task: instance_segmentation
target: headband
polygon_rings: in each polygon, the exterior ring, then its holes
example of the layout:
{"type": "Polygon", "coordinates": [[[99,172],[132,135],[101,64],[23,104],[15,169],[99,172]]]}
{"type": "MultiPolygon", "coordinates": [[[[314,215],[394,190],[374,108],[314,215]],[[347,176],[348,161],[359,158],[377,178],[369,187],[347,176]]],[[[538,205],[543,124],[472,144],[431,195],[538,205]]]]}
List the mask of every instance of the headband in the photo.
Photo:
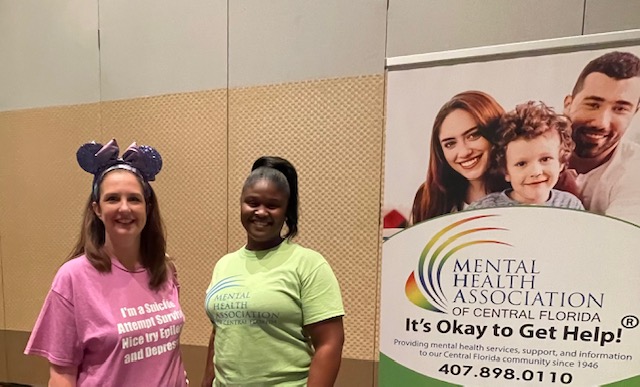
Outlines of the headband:
{"type": "Polygon", "coordinates": [[[152,147],[144,145],[139,146],[134,142],[127,148],[121,157],[118,157],[119,153],[119,148],[115,139],[113,139],[103,146],[97,142],[86,143],[79,148],[76,154],[77,160],[82,169],[94,175],[93,194],[96,195],[101,181],[105,174],[115,169],[123,169],[128,170],[138,175],[145,183],[155,180],[155,176],[159,173],[162,167],[162,159],[157,150],[152,147]]]}

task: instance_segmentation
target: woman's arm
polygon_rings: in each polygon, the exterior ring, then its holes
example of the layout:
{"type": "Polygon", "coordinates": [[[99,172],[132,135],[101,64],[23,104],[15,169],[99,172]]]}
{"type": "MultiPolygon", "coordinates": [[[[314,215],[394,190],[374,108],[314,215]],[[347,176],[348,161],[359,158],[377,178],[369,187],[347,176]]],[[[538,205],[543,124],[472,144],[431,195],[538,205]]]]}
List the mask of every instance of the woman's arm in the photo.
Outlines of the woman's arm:
{"type": "Polygon", "coordinates": [[[214,352],[215,327],[213,327],[208,346],[208,350],[207,354],[205,372],[201,385],[203,387],[210,387],[212,386],[215,375],[213,360],[214,352]]]}
{"type": "Polygon", "coordinates": [[[77,375],[77,367],[64,367],[52,364],[50,364],[50,377],[48,387],[76,387],[77,375]]]}
{"type": "Polygon", "coordinates": [[[342,317],[336,317],[305,326],[304,329],[310,337],[315,350],[311,363],[307,387],[330,387],[334,385],[340,367],[342,352],[344,341],[344,333],[342,317]]]}

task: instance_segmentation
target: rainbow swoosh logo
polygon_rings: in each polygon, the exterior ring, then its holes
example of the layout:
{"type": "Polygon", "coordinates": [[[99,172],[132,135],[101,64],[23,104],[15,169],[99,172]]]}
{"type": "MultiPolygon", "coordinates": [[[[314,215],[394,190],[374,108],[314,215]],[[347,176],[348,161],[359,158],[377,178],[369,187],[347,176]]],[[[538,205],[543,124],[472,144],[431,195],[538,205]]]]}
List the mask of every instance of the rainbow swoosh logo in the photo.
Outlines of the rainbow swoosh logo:
{"type": "Polygon", "coordinates": [[[441,281],[441,274],[444,264],[456,253],[471,246],[482,244],[496,244],[510,246],[510,244],[496,240],[486,239],[479,239],[456,244],[460,238],[467,235],[489,231],[504,231],[508,229],[495,227],[473,227],[472,222],[485,218],[493,217],[498,215],[479,215],[460,220],[444,228],[435,234],[428,242],[423,249],[418,262],[418,270],[411,273],[408,278],[405,285],[405,293],[410,302],[421,308],[440,313],[446,313],[447,307],[447,298],[442,290],[441,281]],[[455,231],[453,235],[446,237],[444,236],[451,231],[455,231]],[[457,228],[461,230],[453,230],[457,228]]]}
{"type": "Polygon", "coordinates": [[[222,279],[209,289],[205,298],[205,309],[211,321],[214,321],[214,317],[211,313],[209,306],[210,300],[220,291],[227,288],[240,287],[242,280],[236,277],[241,277],[238,275],[234,275],[222,279]]]}

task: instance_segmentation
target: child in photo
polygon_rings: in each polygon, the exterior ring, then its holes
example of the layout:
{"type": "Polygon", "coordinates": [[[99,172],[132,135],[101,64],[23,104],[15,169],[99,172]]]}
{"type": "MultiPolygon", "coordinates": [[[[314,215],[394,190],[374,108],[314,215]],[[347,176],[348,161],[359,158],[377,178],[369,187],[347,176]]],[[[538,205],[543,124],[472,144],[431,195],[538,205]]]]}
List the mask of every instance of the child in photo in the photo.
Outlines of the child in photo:
{"type": "Polygon", "coordinates": [[[575,145],[571,136],[571,122],[567,117],[557,114],[542,102],[536,103],[532,101],[525,104],[518,105],[514,110],[504,114],[500,121],[500,126],[496,133],[494,152],[494,163],[504,174],[505,180],[511,184],[511,188],[503,191],[490,194],[470,205],[469,209],[487,208],[520,205],[541,205],[584,210],[583,205],[577,197],[570,193],[553,189],[575,145]]]}

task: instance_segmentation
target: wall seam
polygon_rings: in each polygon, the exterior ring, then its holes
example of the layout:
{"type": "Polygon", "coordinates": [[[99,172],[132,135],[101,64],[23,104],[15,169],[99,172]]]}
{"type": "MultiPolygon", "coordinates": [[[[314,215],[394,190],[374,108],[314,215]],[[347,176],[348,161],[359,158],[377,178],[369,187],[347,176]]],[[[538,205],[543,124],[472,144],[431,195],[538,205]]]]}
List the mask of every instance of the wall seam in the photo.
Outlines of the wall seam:
{"type": "Polygon", "coordinates": [[[587,0],[583,0],[583,5],[582,22],[581,35],[584,35],[585,33],[585,26],[586,16],[587,0]]]}
{"type": "Polygon", "coordinates": [[[382,208],[384,188],[384,170],[385,163],[384,158],[386,123],[386,98],[387,80],[386,61],[388,46],[389,14],[389,8],[390,0],[387,0],[385,12],[385,27],[383,65],[382,106],[381,129],[382,133],[380,143],[380,180],[379,195],[378,218],[379,223],[378,228],[378,244],[376,275],[376,316],[373,343],[373,351],[371,359],[373,364],[372,371],[372,386],[377,386],[376,373],[376,356],[379,351],[379,347],[381,302],[381,274],[382,248],[381,244],[382,238],[382,208]]]}
{"type": "Polygon", "coordinates": [[[226,214],[226,252],[229,253],[229,249],[230,243],[229,239],[230,235],[229,233],[230,211],[229,207],[230,173],[230,92],[229,85],[230,75],[229,77],[230,69],[229,65],[230,41],[230,9],[229,0],[226,1],[226,11],[227,15],[226,22],[227,23],[226,28],[226,83],[226,155],[226,175],[227,180],[226,199],[226,205],[227,209],[226,214]]]}
{"type": "Polygon", "coordinates": [[[6,290],[5,285],[6,287],[6,283],[4,279],[4,274],[3,265],[4,263],[2,251],[2,238],[0,234],[0,276],[2,280],[2,329],[6,331],[6,304],[5,300],[6,290]]]}
{"type": "Polygon", "coordinates": [[[96,0],[97,4],[97,12],[98,34],[98,78],[99,96],[98,120],[98,124],[100,140],[99,142],[104,141],[104,127],[102,118],[103,116],[103,105],[102,88],[101,53],[101,41],[100,16],[100,0],[96,0]]]}
{"type": "Polygon", "coordinates": [[[6,323],[6,305],[5,296],[6,294],[3,265],[2,242],[2,238],[0,234],[0,277],[2,281],[2,333],[2,340],[4,347],[3,351],[4,353],[4,372],[6,373],[6,377],[10,380],[9,367],[9,358],[8,347],[6,344],[6,332],[7,328],[6,323]]]}

